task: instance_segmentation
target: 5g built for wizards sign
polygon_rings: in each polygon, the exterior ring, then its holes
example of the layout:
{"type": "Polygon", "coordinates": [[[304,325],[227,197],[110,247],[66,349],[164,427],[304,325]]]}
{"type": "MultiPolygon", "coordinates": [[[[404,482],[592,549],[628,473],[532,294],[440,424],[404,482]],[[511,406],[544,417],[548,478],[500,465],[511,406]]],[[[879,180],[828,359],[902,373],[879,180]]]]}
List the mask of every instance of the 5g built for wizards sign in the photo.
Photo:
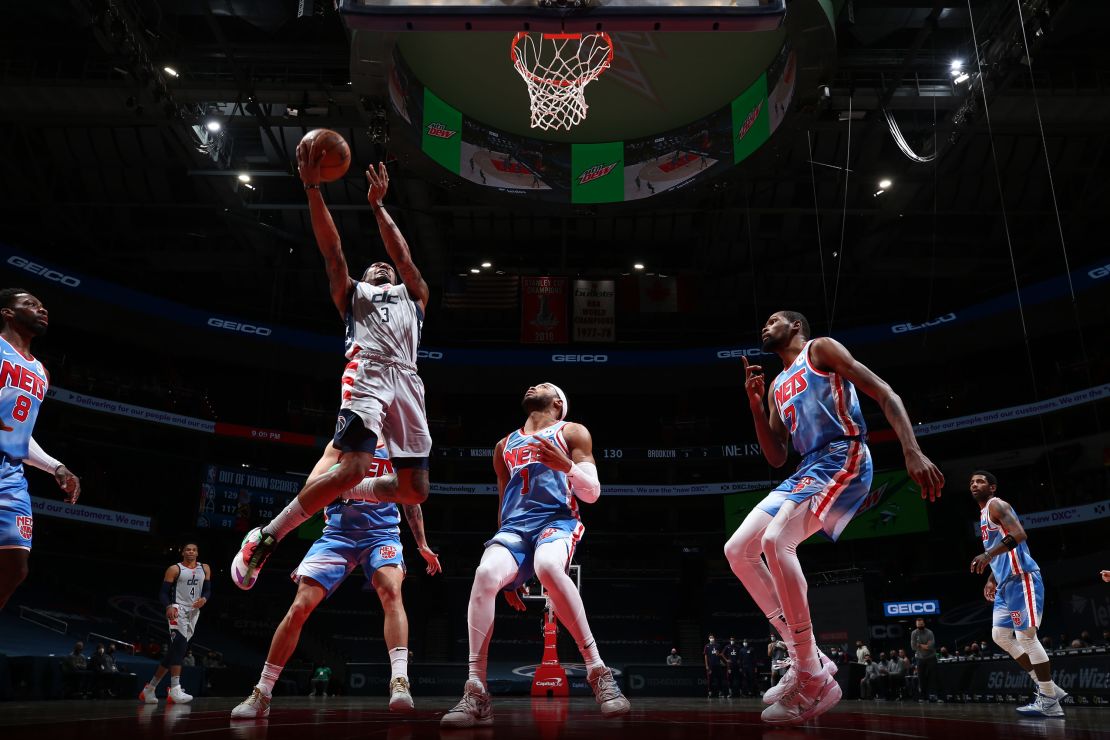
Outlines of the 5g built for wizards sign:
{"type": "Polygon", "coordinates": [[[905,617],[934,616],[940,614],[940,600],[918,600],[914,601],[883,602],[884,617],[905,617]]]}

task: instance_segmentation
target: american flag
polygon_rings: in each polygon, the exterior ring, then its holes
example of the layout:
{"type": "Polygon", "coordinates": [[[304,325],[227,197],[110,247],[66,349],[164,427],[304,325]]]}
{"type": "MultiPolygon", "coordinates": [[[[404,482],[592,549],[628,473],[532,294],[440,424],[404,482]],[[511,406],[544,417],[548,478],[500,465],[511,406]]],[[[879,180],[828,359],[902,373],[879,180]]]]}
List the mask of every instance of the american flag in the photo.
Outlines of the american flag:
{"type": "Polygon", "coordinates": [[[492,275],[454,276],[448,279],[444,289],[443,308],[456,309],[496,310],[505,309],[515,310],[518,306],[519,290],[519,277],[507,275],[502,276],[492,275]]]}

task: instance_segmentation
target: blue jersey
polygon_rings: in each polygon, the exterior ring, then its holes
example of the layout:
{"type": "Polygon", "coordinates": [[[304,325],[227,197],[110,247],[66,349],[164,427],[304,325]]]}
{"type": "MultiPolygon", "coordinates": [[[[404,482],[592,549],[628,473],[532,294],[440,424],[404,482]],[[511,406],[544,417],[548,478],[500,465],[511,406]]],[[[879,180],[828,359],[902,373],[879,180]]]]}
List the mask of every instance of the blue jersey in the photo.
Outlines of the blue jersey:
{"type": "Polygon", "coordinates": [[[0,454],[12,461],[19,462],[27,456],[30,441],[40,405],[45,397],[48,385],[46,370],[41,362],[31,357],[25,356],[0,336],[0,427],[6,427],[0,434],[0,454]]]}
{"type": "MultiPolygon", "coordinates": [[[[1001,584],[1011,578],[1039,571],[1039,566],[1032,558],[1026,541],[1022,541],[1015,549],[1007,551],[991,560],[990,566],[996,583],[1001,584]]],[[[1001,525],[991,520],[989,513],[990,502],[1002,499],[992,498],[981,508],[980,527],[984,549],[989,550],[1009,534],[1001,525]]]]}
{"type": "Polygon", "coordinates": [[[546,438],[569,454],[567,444],[562,433],[567,421],[560,421],[534,434],[525,434],[522,429],[514,431],[506,437],[503,453],[503,460],[509,472],[509,480],[505,488],[501,505],[501,528],[525,532],[536,530],[555,520],[579,519],[577,501],[570,491],[566,474],[552,469],[540,462],[538,438],[546,438]]]}
{"type": "Polygon", "coordinates": [[[793,363],[782,371],[773,381],[772,389],[780,417],[791,436],[794,448],[803,455],[819,450],[837,438],[860,436],[867,433],[854,384],[834,372],[824,372],[812,365],[808,358],[811,341],[807,342],[793,363]]]}
{"type": "MultiPolygon", "coordinates": [[[[375,503],[353,500],[342,500],[328,506],[325,510],[326,525],[323,535],[370,531],[377,531],[399,533],[400,511],[395,503],[375,503]]],[[[394,472],[385,446],[380,441],[375,453],[375,460],[368,469],[365,477],[371,478],[389,474],[394,472]]]]}

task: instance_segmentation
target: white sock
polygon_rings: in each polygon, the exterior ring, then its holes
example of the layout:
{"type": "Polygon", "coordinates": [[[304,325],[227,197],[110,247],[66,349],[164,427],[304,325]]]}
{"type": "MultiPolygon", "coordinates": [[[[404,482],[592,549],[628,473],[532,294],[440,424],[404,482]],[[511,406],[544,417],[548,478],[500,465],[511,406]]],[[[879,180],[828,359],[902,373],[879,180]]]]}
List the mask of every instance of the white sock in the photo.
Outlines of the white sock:
{"type": "Polygon", "coordinates": [[[821,668],[811,622],[806,622],[801,624],[789,625],[790,636],[794,647],[794,652],[797,668],[800,672],[812,675],[818,673],[821,668]]]}
{"type": "Polygon", "coordinates": [[[395,647],[388,651],[391,664],[391,679],[398,677],[407,677],[408,651],[407,647],[395,647]]]}
{"type": "Polygon", "coordinates": [[[257,685],[264,695],[269,696],[272,694],[273,687],[283,670],[283,666],[265,662],[262,670],[260,679],[257,685]]]}
{"type": "MultiPolygon", "coordinates": [[[[1049,681],[1048,683],[1051,687],[1051,691],[1045,692],[1050,696],[1054,696],[1061,695],[1065,693],[1054,681],[1049,681]]],[[[1036,685],[1040,686],[1041,683],[1037,677],[1035,670],[1030,669],[1027,673],[1036,685]]]]}
{"type": "Polygon", "coordinates": [[[586,666],[587,673],[598,667],[605,667],[600,657],[595,640],[591,634],[587,633],[583,642],[579,647],[586,666]]]}
{"type": "Polygon", "coordinates": [[[1037,680],[1037,683],[1041,694],[1042,694],[1050,698],[1055,698],[1055,686],[1054,682],[1050,680],[1046,682],[1037,680]]]}
{"type": "Polygon", "coordinates": [[[177,687],[180,685],[180,676],[170,676],[170,688],[177,687]]]}
{"type": "Polygon", "coordinates": [[[264,532],[274,537],[279,541],[309,518],[311,515],[302,508],[298,498],[294,498],[287,507],[268,524],[263,527],[264,532]]]}

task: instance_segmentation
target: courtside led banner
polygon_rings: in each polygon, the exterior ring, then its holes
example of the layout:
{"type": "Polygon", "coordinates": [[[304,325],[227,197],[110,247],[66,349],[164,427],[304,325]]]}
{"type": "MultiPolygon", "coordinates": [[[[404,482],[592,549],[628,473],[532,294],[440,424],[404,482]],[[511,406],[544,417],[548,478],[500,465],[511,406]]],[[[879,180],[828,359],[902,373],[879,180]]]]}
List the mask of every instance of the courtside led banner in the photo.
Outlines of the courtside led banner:
{"type": "Polygon", "coordinates": [[[939,615],[941,611],[939,600],[930,600],[903,601],[893,602],[883,602],[883,610],[884,616],[893,618],[906,617],[922,617],[939,615]]]}
{"type": "Polygon", "coordinates": [[[77,504],[68,504],[62,501],[46,499],[32,496],[31,501],[32,510],[35,515],[59,518],[142,532],[149,532],[151,528],[151,517],[77,504]]]}

